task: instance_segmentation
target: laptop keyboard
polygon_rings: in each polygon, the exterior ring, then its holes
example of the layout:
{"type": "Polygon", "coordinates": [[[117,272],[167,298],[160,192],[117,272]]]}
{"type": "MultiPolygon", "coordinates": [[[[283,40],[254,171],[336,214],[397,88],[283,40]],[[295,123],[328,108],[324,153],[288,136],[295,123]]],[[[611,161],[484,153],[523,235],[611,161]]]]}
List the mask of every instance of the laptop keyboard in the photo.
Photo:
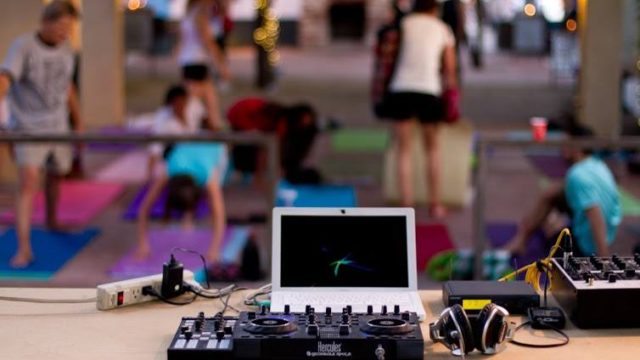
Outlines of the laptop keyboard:
{"type": "Polygon", "coordinates": [[[316,312],[324,311],[326,307],[331,307],[333,312],[339,312],[348,305],[351,305],[354,312],[364,313],[367,309],[367,305],[372,305],[375,312],[380,312],[382,305],[387,305],[388,312],[392,312],[394,305],[400,305],[401,311],[408,310],[413,310],[411,304],[409,295],[404,293],[390,293],[383,292],[374,294],[373,297],[371,293],[352,293],[348,292],[322,293],[302,293],[295,292],[291,293],[284,293],[282,299],[284,304],[289,304],[292,311],[297,312],[304,311],[304,307],[308,304],[316,308],[316,312]]]}

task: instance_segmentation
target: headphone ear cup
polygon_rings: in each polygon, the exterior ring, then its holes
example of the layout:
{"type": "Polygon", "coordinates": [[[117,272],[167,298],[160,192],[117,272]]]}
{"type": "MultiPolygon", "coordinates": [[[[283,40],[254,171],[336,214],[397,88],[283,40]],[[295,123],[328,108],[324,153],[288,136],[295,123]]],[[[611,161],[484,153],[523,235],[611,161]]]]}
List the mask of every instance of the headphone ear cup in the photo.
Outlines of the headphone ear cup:
{"type": "Polygon", "coordinates": [[[494,353],[497,345],[504,341],[504,337],[500,335],[504,332],[505,321],[505,317],[500,307],[492,303],[485,306],[481,311],[478,316],[476,327],[474,332],[476,348],[484,353],[494,353]]]}
{"type": "Polygon", "coordinates": [[[463,308],[458,304],[451,306],[452,313],[451,311],[452,316],[455,320],[459,327],[460,335],[462,341],[460,342],[461,346],[461,350],[465,355],[475,349],[473,333],[472,329],[471,324],[467,315],[463,308]]]}

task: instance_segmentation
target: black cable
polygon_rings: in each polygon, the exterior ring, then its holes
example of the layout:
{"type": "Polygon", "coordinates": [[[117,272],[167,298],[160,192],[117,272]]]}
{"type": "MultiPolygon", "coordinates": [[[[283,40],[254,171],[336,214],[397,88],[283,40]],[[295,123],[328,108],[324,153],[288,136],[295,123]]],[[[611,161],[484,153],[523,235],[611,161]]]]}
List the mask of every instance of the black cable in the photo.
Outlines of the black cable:
{"type": "Polygon", "coordinates": [[[562,342],[549,344],[536,344],[526,343],[515,340],[515,334],[522,328],[531,324],[530,320],[521,324],[514,330],[514,334],[512,339],[509,341],[515,345],[526,347],[535,348],[550,348],[563,346],[569,343],[570,339],[568,335],[563,331],[545,323],[541,324],[546,327],[546,328],[555,332],[561,335],[564,339],[562,342]]]}
{"type": "Polygon", "coordinates": [[[210,282],[207,263],[205,257],[200,253],[196,251],[184,248],[176,247],[175,247],[171,250],[171,254],[172,256],[175,251],[178,251],[195,255],[199,256],[202,261],[204,268],[206,282],[207,286],[206,289],[210,289],[210,282]]]}
{"type": "Polygon", "coordinates": [[[168,304],[179,306],[187,305],[193,303],[197,297],[197,295],[195,295],[191,298],[185,302],[176,302],[172,300],[168,299],[164,297],[160,294],[156,292],[153,288],[149,287],[145,287],[142,291],[143,296],[144,295],[149,295],[153,296],[162,301],[168,304]]]}

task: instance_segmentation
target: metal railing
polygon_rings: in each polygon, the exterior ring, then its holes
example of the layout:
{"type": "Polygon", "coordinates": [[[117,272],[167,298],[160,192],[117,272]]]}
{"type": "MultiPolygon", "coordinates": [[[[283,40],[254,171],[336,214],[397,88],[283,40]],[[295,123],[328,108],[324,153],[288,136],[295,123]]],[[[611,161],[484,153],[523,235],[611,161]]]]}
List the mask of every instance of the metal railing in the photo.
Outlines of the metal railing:
{"type": "Polygon", "coordinates": [[[486,150],[496,148],[505,148],[528,149],[532,148],[561,149],[566,147],[583,148],[591,148],[616,151],[633,149],[634,150],[640,150],[640,137],[622,137],[615,139],[603,139],[599,138],[579,139],[551,139],[540,142],[529,140],[508,139],[503,136],[481,136],[478,140],[478,148],[477,173],[475,181],[475,189],[476,193],[473,205],[473,247],[475,255],[474,259],[474,279],[480,279],[482,275],[483,267],[482,255],[485,250],[487,242],[485,228],[485,208],[486,202],[485,193],[486,183],[488,175],[488,166],[489,158],[486,150]]]}

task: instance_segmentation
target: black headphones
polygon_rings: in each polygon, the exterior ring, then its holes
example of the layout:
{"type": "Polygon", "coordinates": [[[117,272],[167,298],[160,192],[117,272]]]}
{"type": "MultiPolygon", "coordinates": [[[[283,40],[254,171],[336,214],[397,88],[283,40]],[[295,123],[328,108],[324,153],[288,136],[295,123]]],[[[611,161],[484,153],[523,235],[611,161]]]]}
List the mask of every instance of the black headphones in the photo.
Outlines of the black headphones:
{"type": "Polygon", "coordinates": [[[470,319],[462,307],[458,304],[445,308],[436,322],[429,325],[430,337],[432,341],[441,343],[451,350],[452,354],[456,356],[463,356],[476,349],[480,351],[484,354],[496,354],[500,349],[501,345],[508,339],[512,337],[513,327],[507,320],[508,311],[502,307],[492,303],[488,303],[480,312],[475,321],[475,326],[472,326],[470,319]]]}

